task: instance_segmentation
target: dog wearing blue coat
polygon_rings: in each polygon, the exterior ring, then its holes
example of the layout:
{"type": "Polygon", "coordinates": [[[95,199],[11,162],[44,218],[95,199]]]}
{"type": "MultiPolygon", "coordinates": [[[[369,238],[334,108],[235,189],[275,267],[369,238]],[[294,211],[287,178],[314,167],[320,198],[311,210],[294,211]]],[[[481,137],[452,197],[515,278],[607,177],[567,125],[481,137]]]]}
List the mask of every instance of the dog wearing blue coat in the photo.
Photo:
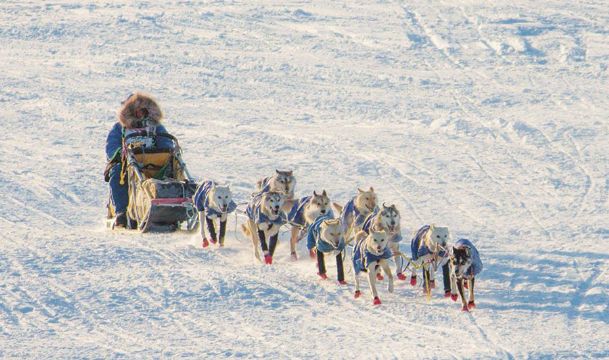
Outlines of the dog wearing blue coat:
{"type": "Polygon", "coordinates": [[[469,311],[476,307],[474,295],[475,277],[481,272],[483,267],[478,250],[471,241],[464,239],[460,239],[453,245],[449,263],[451,270],[451,297],[455,302],[457,298],[457,290],[462,302],[462,311],[469,311]],[[469,298],[465,299],[464,287],[469,288],[469,298]]]}

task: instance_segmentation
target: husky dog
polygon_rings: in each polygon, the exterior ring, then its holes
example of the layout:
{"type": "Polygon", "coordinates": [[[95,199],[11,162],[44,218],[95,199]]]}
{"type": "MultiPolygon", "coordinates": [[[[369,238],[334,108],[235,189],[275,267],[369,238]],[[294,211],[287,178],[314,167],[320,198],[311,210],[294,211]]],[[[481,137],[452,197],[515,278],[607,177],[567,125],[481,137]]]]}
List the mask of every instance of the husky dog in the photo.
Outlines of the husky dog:
{"type": "MultiPolygon", "coordinates": [[[[435,288],[435,271],[438,266],[442,266],[445,297],[450,297],[450,283],[447,244],[449,237],[449,231],[447,227],[438,227],[434,225],[426,225],[418,230],[411,242],[412,263],[418,264],[423,267],[424,290],[429,296],[431,289],[435,288]]],[[[411,274],[411,285],[416,285],[416,274],[411,274]]]]}
{"type": "Polygon", "coordinates": [[[334,219],[329,214],[318,217],[307,229],[307,246],[310,251],[315,251],[316,253],[318,268],[318,274],[323,280],[327,279],[325,263],[325,255],[335,256],[337,268],[337,279],[340,285],[345,285],[343,261],[343,253],[345,245],[340,219],[334,219]]]}
{"type": "Polygon", "coordinates": [[[264,253],[264,262],[269,265],[272,264],[272,259],[278,239],[279,228],[287,222],[285,214],[282,209],[285,200],[283,194],[273,191],[261,193],[252,198],[246,210],[248,220],[246,224],[242,224],[242,230],[245,236],[249,237],[252,241],[255,257],[261,261],[260,252],[260,246],[264,253]],[[270,239],[267,247],[266,238],[270,239]]]}
{"type": "MultiPolygon", "coordinates": [[[[395,205],[387,206],[383,203],[380,212],[378,209],[370,214],[365,220],[361,230],[356,234],[355,239],[356,241],[367,236],[371,230],[376,231],[380,231],[382,230],[386,232],[389,240],[388,245],[393,253],[394,259],[396,266],[396,276],[401,280],[406,280],[406,276],[402,273],[403,263],[403,259],[400,253],[399,247],[399,243],[402,239],[400,224],[400,214],[395,205]]],[[[377,280],[383,280],[382,276],[379,271],[377,274],[377,280]]]]}
{"type": "Polygon", "coordinates": [[[388,291],[393,293],[393,277],[387,261],[392,257],[392,253],[387,244],[388,240],[385,231],[381,231],[377,232],[372,230],[367,237],[356,242],[352,255],[354,279],[356,288],[354,296],[357,298],[361,295],[359,279],[359,273],[363,271],[368,273],[369,282],[372,293],[374,306],[381,304],[376,287],[376,279],[377,267],[381,267],[388,277],[388,291]]]}
{"type": "Polygon", "coordinates": [[[198,187],[193,197],[193,201],[199,214],[200,231],[202,239],[202,247],[207,248],[210,242],[214,244],[218,242],[220,247],[224,247],[224,241],[226,230],[227,215],[236,209],[237,205],[232,199],[232,194],[229,185],[221,186],[212,181],[204,181],[198,187]],[[215,219],[219,219],[219,238],[216,234],[216,228],[214,222],[215,219]],[[207,238],[204,223],[204,219],[210,236],[211,237],[207,238]]]}
{"type": "Polygon", "coordinates": [[[333,217],[333,213],[330,207],[330,200],[325,189],[320,195],[315,190],[312,196],[307,196],[295,201],[288,215],[288,222],[292,225],[290,247],[292,259],[297,261],[296,246],[299,239],[299,234],[301,230],[306,230],[308,226],[314,222],[319,216],[327,215],[331,218],[333,217]]]}
{"type": "Polygon", "coordinates": [[[367,192],[358,188],[358,194],[354,197],[342,207],[338,204],[334,204],[335,208],[341,213],[340,217],[342,223],[344,236],[347,243],[351,242],[354,238],[354,236],[361,228],[367,216],[371,213],[378,209],[377,206],[377,198],[373,188],[371,186],[367,192]]]}
{"type": "Polygon", "coordinates": [[[481,272],[483,267],[478,251],[471,241],[464,239],[460,239],[453,245],[449,263],[451,270],[451,296],[454,302],[457,300],[457,289],[462,302],[462,311],[468,311],[476,307],[475,303],[474,294],[475,277],[481,272]],[[469,297],[466,302],[463,287],[469,288],[469,297]]]}
{"type": "Polygon", "coordinates": [[[287,200],[294,198],[294,194],[296,182],[294,175],[292,170],[288,171],[281,171],[276,169],[275,175],[258,180],[256,192],[266,192],[271,191],[276,192],[283,193],[287,200]]]}

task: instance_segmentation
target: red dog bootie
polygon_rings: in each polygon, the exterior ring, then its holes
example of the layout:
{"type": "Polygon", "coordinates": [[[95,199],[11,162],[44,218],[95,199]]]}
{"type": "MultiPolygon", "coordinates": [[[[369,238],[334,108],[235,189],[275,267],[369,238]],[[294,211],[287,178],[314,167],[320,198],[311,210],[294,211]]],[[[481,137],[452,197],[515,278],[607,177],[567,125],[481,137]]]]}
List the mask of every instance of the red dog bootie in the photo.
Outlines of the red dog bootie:
{"type": "Polygon", "coordinates": [[[327,276],[325,273],[318,273],[319,277],[323,280],[327,280],[328,277],[327,276]]]}
{"type": "Polygon", "coordinates": [[[416,286],[417,282],[417,280],[416,276],[411,276],[410,279],[410,285],[412,286],[416,286]]]}
{"type": "Polygon", "coordinates": [[[354,294],[354,298],[356,298],[356,299],[360,297],[361,296],[361,292],[360,290],[356,290],[354,294]]]}
{"type": "Polygon", "coordinates": [[[455,302],[457,301],[458,297],[458,295],[456,294],[451,294],[451,300],[455,302]]]}
{"type": "Polygon", "coordinates": [[[469,301],[468,304],[468,309],[470,309],[471,310],[476,308],[476,305],[474,301],[469,301]]]}
{"type": "Polygon", "coordinates": [[[450,290],[445,290],[444,297],[447,298],[451,297],[451,293],[450,290]]]}
{"type": "Polygon", "coordinates": [[[406,280],[406,276],[402,273],[398,273],[397,276],[398,279],[402,281],[405,281],[406,280]]]}
{"type": "Polygon", "coordinates": [[[464,312],[469,312],[468,306],[466,305],[464,306],[463,306],[461,311],[464,312]]]}
{"type": "Polygon", "coordinates": [[[378,274],[377,272],[376,277],[378,281],[383,281],[384,279],[383,275],[379,273],[378,274]]]}
{"type": "Polygon", "coordinates": [[[213,244],[216,244],[217,242],[217,240],[213,238],[210,238],[209,241],[210,242],[213,244]]]}
{"type": "Polygon", "coordinates": [[[381,305],[381,301],[379,297],[375,297],[373,300],[373,305],[381,305]]]}
{"type": "Polygon", "coordinates": [[[344,280],[339,280],[338,283],[340,285],[347,285],[347,282],[344,280]]]}
{"type": "Polygon", "coordinates": [[[203,239],[202,243],[202,247],[205,248],[209,246],[209,241],[207,239],[203,239]]]}
{"type": "Polygon", "coordinates": [[[271,255],[270,254],[266,254],[264,258],[265,264],[270,265],[272,264],[273,259],[271,255]]]}

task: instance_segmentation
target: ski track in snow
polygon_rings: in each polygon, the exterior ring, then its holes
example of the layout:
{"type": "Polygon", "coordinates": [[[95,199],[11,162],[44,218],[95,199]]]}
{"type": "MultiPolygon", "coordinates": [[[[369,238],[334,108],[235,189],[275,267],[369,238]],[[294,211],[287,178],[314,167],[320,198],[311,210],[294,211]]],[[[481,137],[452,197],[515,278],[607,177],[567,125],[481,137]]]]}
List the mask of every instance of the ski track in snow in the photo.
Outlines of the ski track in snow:
{"type": "Polygon", "coordinates": [[[52,3],[6,1],[0,4],[0,85],[0,109],[5,125],[0,147],[0,229],[2,233],[0,262],[0,358],[528,358],[609,358],[609,255],[607,251],[609,188],[608,114],[609,12],[602,2],[521,1],[503,5],[479,1],[360,1],[340,2],[292,1],[139,3],[60,0],[52,3]],[[346,264],[348,287],[337,286],[333,261],[327,261],[329,281],[320,281],[301,241],[298,262],[290,262],[287,228],[282,234],[273,267],[254,262],[250,243],[234,228],[243,218],[230,218],[226,248],[201,250],[196,233],[146,234],[112,232],[102,227],[107,190],[102,178],[104,141],[121,100],[136,89],[154,93],[166,114],[168,129],[180,139],[190,172],[198,178],[231,182],[237,203],[246,202],[256,180],[282,167],[296,170],[298,196],[325,188],[336,202],[344,203],[361,187],[375,186],[380,202],[395,203],[402,212],[403,250],[408,253],[410,235],[427,222],[450,227],[454,241],[465,236],[478,245],[485,268],[476,282],[477,310],[464,315],[458,303],[443,299],[439,288],[428,302],[421,289],[397,280],[394,294],[387,293],[385,280],[378,285],[383,305],[374,307],[364,278],[361,299],[354,299],[351,266],[346,264]]]}

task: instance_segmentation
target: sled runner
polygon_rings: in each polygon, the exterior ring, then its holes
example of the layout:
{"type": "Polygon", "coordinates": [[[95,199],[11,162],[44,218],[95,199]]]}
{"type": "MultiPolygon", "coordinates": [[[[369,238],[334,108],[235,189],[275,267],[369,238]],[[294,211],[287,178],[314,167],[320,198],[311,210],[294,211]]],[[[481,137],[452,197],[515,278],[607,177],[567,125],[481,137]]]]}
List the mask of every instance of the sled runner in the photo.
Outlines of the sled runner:
{"type": "MultiPolygon", "coordinates": [[[[192,201],[192,197],[196,190],[196,184],[192,179],[181,156],[181,150],[175,137],[166,133],[157,133],[151,134],[144,129],[134,131],[124,137],[121,179],[128,183],[129,203],[127,209],[127,228],[146,232],[151,230],[162,231],[173,231],[182,227],[189,231],[194,230],[198,223],[197,212],[192,201]],[[161,149],[147,148],[145,139],[151,137],[163,137],[170,140],[174,145],[170,148],[161,149]]],[[[114,215],[109,205],[109,215],[114,215]]]]}

